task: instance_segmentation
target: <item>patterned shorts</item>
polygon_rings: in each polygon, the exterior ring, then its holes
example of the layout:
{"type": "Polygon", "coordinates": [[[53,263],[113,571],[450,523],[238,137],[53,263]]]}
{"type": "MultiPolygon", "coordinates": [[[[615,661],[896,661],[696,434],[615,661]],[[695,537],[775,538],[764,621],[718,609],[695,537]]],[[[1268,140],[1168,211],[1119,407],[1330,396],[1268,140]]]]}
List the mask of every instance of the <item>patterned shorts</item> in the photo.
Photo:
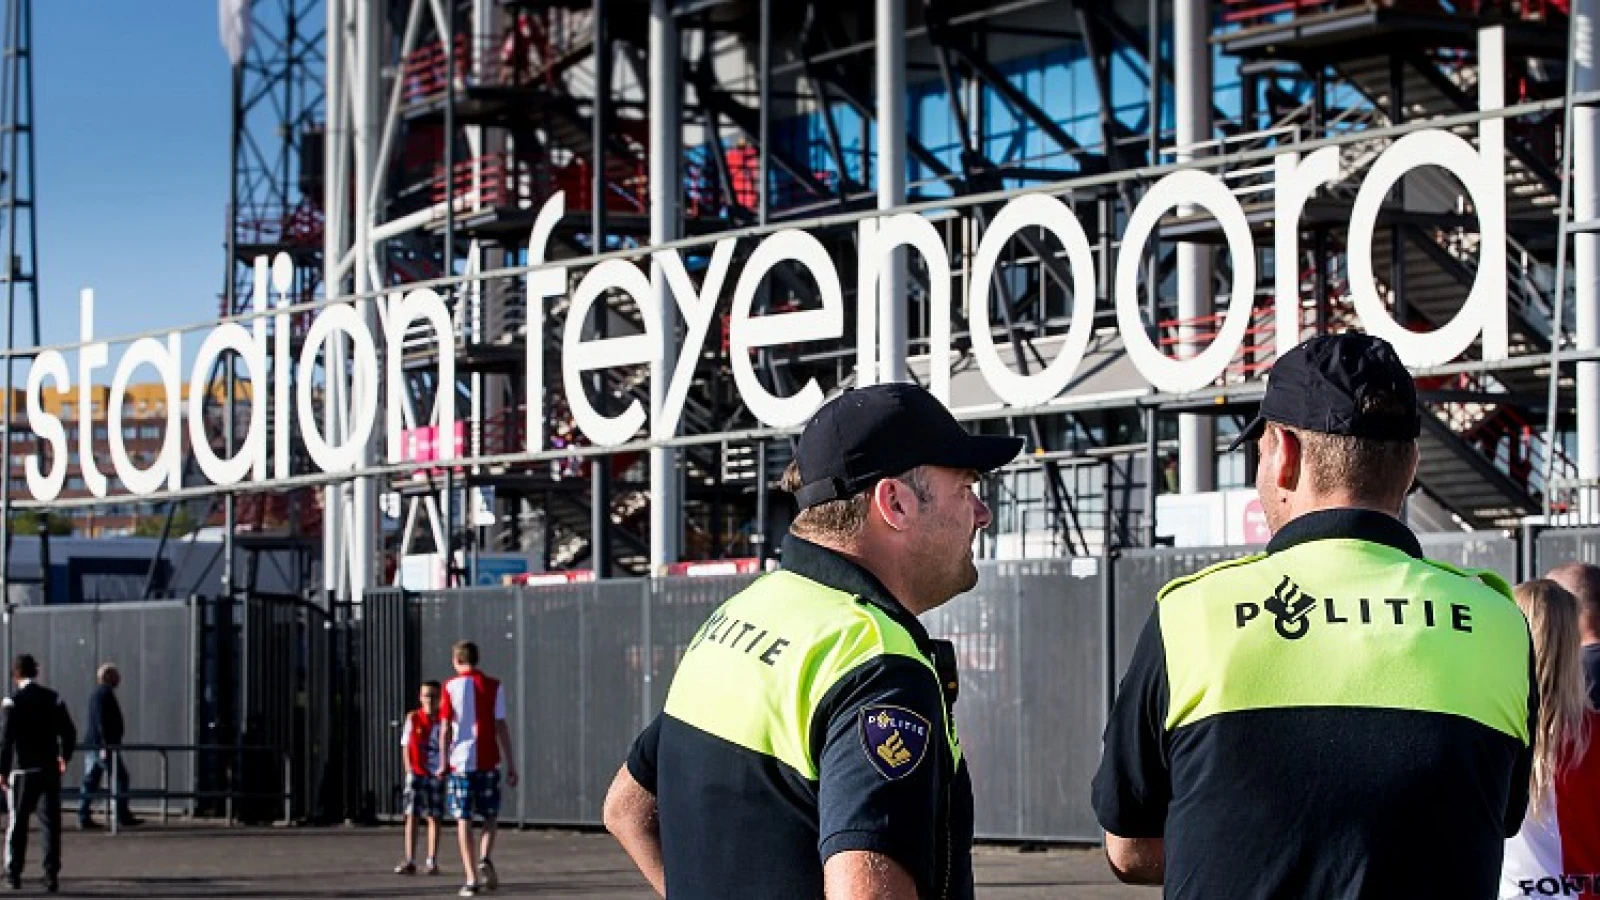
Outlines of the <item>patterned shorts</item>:
{"type": "Polygon", "coordinates": [[[451,817],[458,820],[469,819],[475,816],[485,819],[497,818],[501,804],[500,775],[498,770],[465,773],[451,773],[448,777],[448,810],[451,817]]]}
{"type": "Polygon", "coordinates": [[[444,779],[433,776],[425,776],[407,773],[403,795],[403,815],[424,818],[442,818],[444,810],[444,779]]]}

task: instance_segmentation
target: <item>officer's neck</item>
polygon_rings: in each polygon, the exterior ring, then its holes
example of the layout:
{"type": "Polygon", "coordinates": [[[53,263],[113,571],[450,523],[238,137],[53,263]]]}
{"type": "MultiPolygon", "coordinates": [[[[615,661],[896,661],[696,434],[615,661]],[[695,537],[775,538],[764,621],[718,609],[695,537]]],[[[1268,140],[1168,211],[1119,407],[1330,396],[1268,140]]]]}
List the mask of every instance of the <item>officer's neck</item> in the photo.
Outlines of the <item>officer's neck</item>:
{"type": "Polygon", "coordinates": [[[873,546],[868,539],[845,542],[834,542],[808,537],[813,542],[839,554],[873,575],[894,600],[914,615],[918,616],[942,604],[946,598],[930,601],[920,596],[916,578],[897,558],[893,551],[873,546]]]}
{"type": "Polygon", "coordinates": [[[1316,492],[1294,493],[1285,496],[1284,515],[1279,528],[1303,516],[1320,511],[1343,509],[1364,509],[1383,513],[1395,519],[1403,519],[1402,510],[1389,504],[1374,502],[1372,498],[1347,490],[1333,490],[1316,492]]]}

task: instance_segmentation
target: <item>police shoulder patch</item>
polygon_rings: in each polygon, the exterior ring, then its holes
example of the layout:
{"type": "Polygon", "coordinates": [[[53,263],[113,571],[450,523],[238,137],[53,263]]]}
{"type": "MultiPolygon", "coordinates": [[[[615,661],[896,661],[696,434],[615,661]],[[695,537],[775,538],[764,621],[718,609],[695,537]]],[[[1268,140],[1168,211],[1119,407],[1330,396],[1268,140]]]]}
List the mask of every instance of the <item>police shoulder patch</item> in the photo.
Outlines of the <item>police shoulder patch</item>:
{"type": "Polygon", "coordinates": [[[864,751],[869,762],[887,780],[897,780],[910,774],[918,767],[926,753],[932,729],[927,719],[914,711],[898,706],[879,704],[869,704],[862,707],[860,714],[860,731],[864,751]]]}

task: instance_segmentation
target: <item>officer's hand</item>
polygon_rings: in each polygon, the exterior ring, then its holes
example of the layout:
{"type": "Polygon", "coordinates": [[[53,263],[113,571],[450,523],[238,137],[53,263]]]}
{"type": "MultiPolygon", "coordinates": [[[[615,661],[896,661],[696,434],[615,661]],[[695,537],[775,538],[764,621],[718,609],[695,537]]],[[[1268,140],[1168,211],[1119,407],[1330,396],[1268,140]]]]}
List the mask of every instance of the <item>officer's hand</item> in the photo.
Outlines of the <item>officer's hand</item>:
{"type": "Polygon", "coordinates": [[[99,753],[99,758],[103,761],[109,760],[109,749],[103,748],[98,751],[99,753]]]}
{"type": "Polygon", "coordinates": [[[441,765],[434,772],[435,777],[444,778],[447,774],[447,767],[441,765]]]}
{"type": "Polygon", "coordinates": [[[519,781],[519,777],[518,772],[514,769],[508,770],[507,781],[508,786],[515,788],[517,786],[519,781]]]}
{"type": "Polygon", "coordinates": [[[63,758],[58,757],[58,771],[60,775],[65,775],[67,771],[67,761],[63,758]]]}

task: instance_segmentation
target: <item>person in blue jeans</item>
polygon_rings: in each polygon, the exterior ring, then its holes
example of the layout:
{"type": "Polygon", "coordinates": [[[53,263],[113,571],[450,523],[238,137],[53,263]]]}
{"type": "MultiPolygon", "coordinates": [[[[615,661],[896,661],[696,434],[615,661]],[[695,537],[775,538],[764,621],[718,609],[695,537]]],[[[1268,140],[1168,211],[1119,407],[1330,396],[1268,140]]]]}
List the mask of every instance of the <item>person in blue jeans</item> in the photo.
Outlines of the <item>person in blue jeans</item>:
{"type": "MultiPolygon", "coordinates": [[[[97,685],[89,700],[88,719],[84,742],[89,749],[85,756],[85,773],[81,788],[78,817],[80,829],[91,830],[102,827],[91,817],[91,801],[100,788],[101,777],[111,768],[111,749],[120,746],[124,740],[125,723],[115,692],[121,681],[119,672],[113,663],[106,662],[97,669],[97,685]]],[[[132,815],[128,805],[129,778],[121,756],[116,759],[117,824],[128,827],[140,824],[140,820],[132,815]]]]}

